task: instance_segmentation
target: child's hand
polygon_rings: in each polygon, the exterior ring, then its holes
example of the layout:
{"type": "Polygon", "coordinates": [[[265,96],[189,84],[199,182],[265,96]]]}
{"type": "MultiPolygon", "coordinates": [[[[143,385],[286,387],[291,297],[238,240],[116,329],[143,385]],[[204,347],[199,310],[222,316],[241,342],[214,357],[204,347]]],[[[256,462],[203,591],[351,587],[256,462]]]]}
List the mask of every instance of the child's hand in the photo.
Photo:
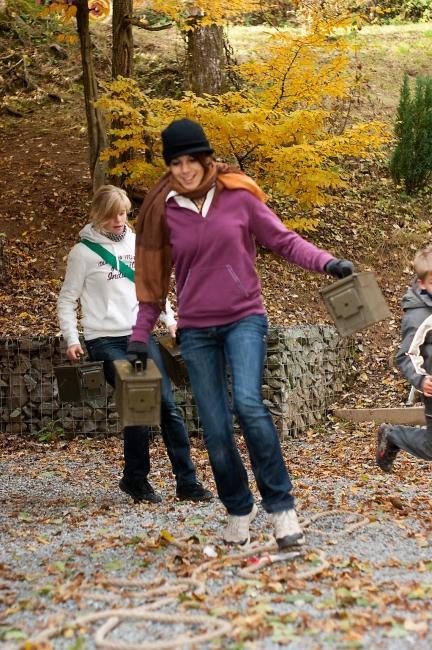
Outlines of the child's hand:
{"type": "Polygon", "coordinates": [[[68,360],[72,362],[77,361],[81,358],[80,357],[84,356],[84,352],[80,344],[75,344],[68,347],[66,353],[68,360]]]}
{"type": "Polygon", "coordinates": [[[428,375],[427,375],[424,380],[422,384],[422,391],[424,395],[428,397],[432,397],[432,376],[428,375]]]}
{"type": "Polygon", "coordinates": [[[171,338],[175,339],[176,338],[177,324],[175,324],[167,327],[169,333],[171,337],[171,338]]]}

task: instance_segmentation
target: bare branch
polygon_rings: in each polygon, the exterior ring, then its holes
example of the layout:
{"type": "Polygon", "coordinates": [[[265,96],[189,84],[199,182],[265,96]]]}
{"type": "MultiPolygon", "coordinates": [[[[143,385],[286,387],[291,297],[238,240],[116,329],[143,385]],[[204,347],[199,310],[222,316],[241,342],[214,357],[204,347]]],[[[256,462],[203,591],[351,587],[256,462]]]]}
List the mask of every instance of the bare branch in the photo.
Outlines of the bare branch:
{"type": "Polygon", "coordinates": [[[284,99],[285,89],[285,85],[287,80],[288,74],[293,66],[302,48],[302,45],[299,45],[297,50],[287,68],[282,79],[280,95],[277,99],[275,103],[272,108],[272,111],[276,109],[280,103],[284,99]]]}
{"type": "Polygon", "coordinates": [[[5,73],[6,74],[7,74],[13,70],[15,68],[24,63],[24,61],[22,57],[18,62],[11,66],[6,68],[5,73]]]}
{"type": "Polygon", "coordinates": [[[174,26],[174,23],[168,23],[161,25],[157,25],[153,26],[147,25],[137,18],[129,18],[126,19],[129,24],[148,31],[160,31],[168,29],[174,26]]]}
{"type": "Polygon", "coordinates": [[[230,137],[229,139],[229,143],[233,154],[241,170],[244,171],[242,166],[242,162],[239,157],[235,150],[235,148],[231,139],[230,137]]]}
{"type": "Polygon", "coordinates": [[[238,160],[241,167],[243,169],[242,164],[243,166],[243,163],[258,146],[259,148],[259,144],[257,143],[243,155],[238,157],[238,160]]]}

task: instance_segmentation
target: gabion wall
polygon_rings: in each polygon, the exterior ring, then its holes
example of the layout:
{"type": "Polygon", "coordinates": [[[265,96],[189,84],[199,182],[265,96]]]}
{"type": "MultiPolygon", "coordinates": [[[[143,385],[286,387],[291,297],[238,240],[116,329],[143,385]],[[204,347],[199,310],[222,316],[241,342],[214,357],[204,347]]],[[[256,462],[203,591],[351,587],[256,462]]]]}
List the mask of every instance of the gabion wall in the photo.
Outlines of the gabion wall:
{"type": "MultiPolygon", "coordinates": [[[[78,434],[93,435],[107,435],[119,433],[119,425],[112,390],[108,385],[105,397],[78,405],[59,403],[53,367],[65,363],[64,342],[55,336],[35,338],[0,338],[0,432],[74,437],[78,434]]],[[[314,426],[323,419],[330,404],[352,368],[353,347],[350,339],[341,339],[333,327],[305,325],[285,328],[273,327],[269,332],[267,361],[263,381],[263,394],[281,436],[292,435],[314,426]]],[[[175,395],[191,435],[201,434],[200,424],[192,394],[188,385],[175,389],[175,395]]]]}

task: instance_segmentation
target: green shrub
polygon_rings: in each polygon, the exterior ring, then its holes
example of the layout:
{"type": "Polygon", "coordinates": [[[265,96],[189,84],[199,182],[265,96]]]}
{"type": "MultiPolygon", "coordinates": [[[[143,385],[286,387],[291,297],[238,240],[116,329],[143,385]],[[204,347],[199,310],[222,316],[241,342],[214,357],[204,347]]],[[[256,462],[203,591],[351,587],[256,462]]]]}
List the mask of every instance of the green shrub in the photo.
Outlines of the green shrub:
{"type": "Polygon", "coordinates": [[[402,19],[406,20],[419,21],[419,20],[426,21],[431,19],[432,13],[432,0],[406,0],[401,3],[401,8],[399,15],[402,19]]]}
{"type": "Polygon", "coordinates": [[[48,424],[40,429],[39,430],[36,435],[39,442],[44,442],[49,443],[61,439],[65,437],[65,433],[61,425],[61,421],[59,420],[49,421],[48,424]]]}
{"type": "Polygon", "coordinates": [[[422,78],[417,76],[414,95],[411,92],[408,78],[406,74],[402,85],[395,127],[395,132],[397,143],[390,161],[390,172],[394,181],[399,184],[404,184],[407,193],[411,194],[422,188],[429,178],[432,171],[432,77],[422,78]]]}
{"type": "Polygon", "coordinates": [[[369,19],[375,22],[388,22],[389,20],[418,21],[427,21],[431,19],[432,15],[432,0],[364,0],[359,3],[359,7],[362,12],[368,15],[369,19]]]}

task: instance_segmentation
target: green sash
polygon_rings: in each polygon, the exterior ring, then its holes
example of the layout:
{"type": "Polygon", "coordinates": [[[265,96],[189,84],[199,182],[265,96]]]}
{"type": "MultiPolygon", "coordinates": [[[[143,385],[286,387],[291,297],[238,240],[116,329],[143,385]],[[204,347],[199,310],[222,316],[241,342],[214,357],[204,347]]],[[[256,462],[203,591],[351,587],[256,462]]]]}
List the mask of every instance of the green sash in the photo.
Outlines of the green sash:
{"type": "Polygon", "coordinates": [[[129,266],[121,261],[119,261],[116,257],[100,244],[90,241],[91,240],[82,239],[81,242],[97,254],[106,262],[111,265],[114,269],[119,271],[127,278],[134,283],[135,281],[135,271],[129,266]]]}

